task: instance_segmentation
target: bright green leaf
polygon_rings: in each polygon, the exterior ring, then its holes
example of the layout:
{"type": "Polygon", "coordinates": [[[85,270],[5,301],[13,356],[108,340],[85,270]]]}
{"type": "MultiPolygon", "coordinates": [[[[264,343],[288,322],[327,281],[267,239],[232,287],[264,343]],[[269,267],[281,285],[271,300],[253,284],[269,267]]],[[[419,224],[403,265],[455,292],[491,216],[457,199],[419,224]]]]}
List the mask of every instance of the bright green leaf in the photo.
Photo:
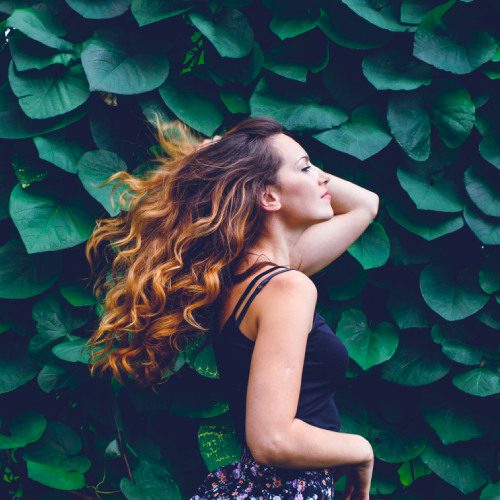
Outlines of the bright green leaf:
{"type": "Polygon", "coordinates": [[[58,250],[72,247],[87,240],[95,225],[95,220],[84,208],[60,198],[44,189],[24,191],[18,183],[11,193],[9,209],[11,217],[19,232],[28,252],[33,253],[58,250]]]}
{"type": "Polygon", "coordinates": [[[356,157],[360,160],[364,160],[376,154],[388,145],[391,140],[391,136],[387,131],[384,121],[379,115],[374,108],[368,105],[364,105],[355,109],[352,113],[350,120],[333,129],[311,135],[320,142],[334,149],[356,157]]]}
{"type": "Polygon", "coordinates": [[[348,249],[349,253],[360,262],[364,269],[369,269],[383,266],[388,260],[390,253],[390,241],[382,225],[376,222],[372,221],[365,231],[348,249]]]}
{"type": "Polygon", "coordinates": [[[19,99],[20,106],[26,115],[35,119],[48,119],[72,111],[87,101],[90,94],[87,81],[81,64],[74,65],[57,74],[49,74],[45,72],[37,77],[28,76],[15,70],[12,61],[9,66],[9,82],[14,93],[19,99]]]}
{"type": "Polygon", "coordinates": [[[187,14],[192,23],[196,26],[202,34],[208,38],[222,57],[238,58],[246,56],[252,49],[254,41],[254,35],[253,30],[246,17],[243,13],[238,10],[221,6],[216,14],[212,15],[204,11],[192,11],[187,14]]]}
{"type": "Polygon", "coordinates": [[[91,91],[101,91],[127,95],[143,93],[158,88],[168,76],[170,67],[169,62],[162,48],[154,45],[153,41],[134,33],[106,30],[102,29],[95,32],[93,37],[84,42],[81,55],[82,64],[88,79],[91,91]]]}

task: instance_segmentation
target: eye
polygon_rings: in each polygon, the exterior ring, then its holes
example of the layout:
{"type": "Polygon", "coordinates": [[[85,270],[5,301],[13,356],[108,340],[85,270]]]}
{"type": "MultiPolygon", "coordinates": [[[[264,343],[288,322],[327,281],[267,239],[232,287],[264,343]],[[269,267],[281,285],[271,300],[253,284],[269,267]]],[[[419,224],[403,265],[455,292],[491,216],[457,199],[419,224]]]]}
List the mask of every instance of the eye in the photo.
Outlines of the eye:
{"type": "Polygon", "coordinates": [[[302,171],[308,171],[311,167],[312,169],[312,165],[310,165],[302,169],[302,171]]]}

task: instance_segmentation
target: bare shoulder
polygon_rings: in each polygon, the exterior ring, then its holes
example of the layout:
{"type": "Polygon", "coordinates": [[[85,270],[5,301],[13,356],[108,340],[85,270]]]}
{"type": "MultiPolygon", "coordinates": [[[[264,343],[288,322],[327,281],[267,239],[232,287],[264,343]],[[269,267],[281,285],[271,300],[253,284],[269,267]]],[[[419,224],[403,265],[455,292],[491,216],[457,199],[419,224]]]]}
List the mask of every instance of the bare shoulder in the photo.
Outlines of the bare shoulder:
{"type": "Polygon", "coordinates": [[[289,292],[301,292],[308,296],[315,297],[317,294],[317,290],[313,281],[305,274],[298,270],[292,269],[288,272],[280,273],[272,278],[267,285],[269,292],[273,292],[279,294],[286,294],[289,292]]]}
{"type": "Polygon", "coordinates": [[[291,271],[285,272],[274,276],[266,285],[260,293],[261,298],[256,308],[256,318],[258,324],[267,323],[282,317],[285,313],[290,320],[296,314],[301,314],[309,317],[314,309],[317,299],[317,289],[315,284],[310,278],[300,271],[292,269],[291,271]]]}

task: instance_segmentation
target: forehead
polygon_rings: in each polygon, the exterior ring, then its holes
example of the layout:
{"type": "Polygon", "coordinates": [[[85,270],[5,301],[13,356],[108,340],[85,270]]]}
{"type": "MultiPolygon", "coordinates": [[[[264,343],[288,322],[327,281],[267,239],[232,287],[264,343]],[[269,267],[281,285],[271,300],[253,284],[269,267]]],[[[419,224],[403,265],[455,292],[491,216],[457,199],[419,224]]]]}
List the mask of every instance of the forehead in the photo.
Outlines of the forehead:
{"type": "Polygon", "coordinates": [[[284,134],[277,134],[272,137],[273,144],[279,152],[283,159],[285,164],[293,164],[301,157],[307,154],[303,147],[296,141],[292,138],[284,134]]]}

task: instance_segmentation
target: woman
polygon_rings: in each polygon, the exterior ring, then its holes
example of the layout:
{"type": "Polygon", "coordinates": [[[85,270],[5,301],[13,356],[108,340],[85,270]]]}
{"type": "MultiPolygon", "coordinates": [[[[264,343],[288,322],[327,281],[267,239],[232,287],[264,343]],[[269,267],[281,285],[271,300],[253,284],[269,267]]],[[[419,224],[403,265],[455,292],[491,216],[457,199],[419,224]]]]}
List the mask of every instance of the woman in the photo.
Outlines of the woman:
{"type": "Polygon", "coordinates": [[[176,123],[177,135],[171,134],[174,128],[157,120],[159,143],[171,158],[157,157],[160,168],[141,180],[122,172],[112,175],[128,186],[131,196],[128,212],[115,218],[102,220],[87,243],[87,255],[90,265],[102,241],[112,241],[113,257],[112,275],[97,281],[93,292],[105,298],[103,316],[88,345],[101,350],[93,353],[91,370],[110,371],[120,382],[122,373],[145,385],[156,383],[170,373],[176,354],[184,348],[188,340],[204,332],[211,333],[222,381],[227,389],[232,413],[243,449],[242,460],[208,474],[191,499],[276,498],[333,498],[334,474],[348,474],[345,499],[367,499],[373,467],[373,451],[368,441],[359,435],[341,433],[332,390],[343,375],[348,362],[345,348],[315,310],[317,291],[310,277],[343,253],[369,225],[378,211],[378,195],[327,173],[310,164],[306,151],[271,118],[254,116],[239,123],[220,137],[198,144],[185,126],[176,123]]]}

